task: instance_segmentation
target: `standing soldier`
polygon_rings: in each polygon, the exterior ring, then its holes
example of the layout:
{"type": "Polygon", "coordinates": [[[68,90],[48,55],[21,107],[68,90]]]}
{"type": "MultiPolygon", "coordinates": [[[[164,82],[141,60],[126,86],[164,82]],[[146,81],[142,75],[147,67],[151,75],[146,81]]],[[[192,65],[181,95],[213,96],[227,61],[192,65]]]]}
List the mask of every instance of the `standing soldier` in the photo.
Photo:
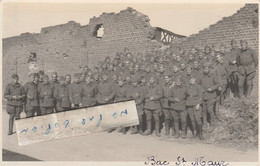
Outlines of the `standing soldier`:
{"type": "Polygon", "coordinates": [[[232,39],[234,40],[231,40],[231,49],[228,56],[229,69],[231,74],[230,76],[231,82],[231,86],[230,84],[232,92],[234,95],[234,97],[238,97],[239,96],[238,91],[238,71],[237,62],[236,62],[238,54],[239,54],[240,50],[237,46],[237,44],[236,40],[232,39]]]}
{"type": "Polygon", "coordinates": [[[258,63],[258,59],[256,53],[253,49],[249,48],[248,45],[247,41],[243,40],[240,41],[241,46],[241,50],[237,57],[238,73],[238,78],[239,96],[241,97],[245,95],[247,97],[251,95],[251,93],[253,86],[253,82],[252,82],[256,74],[256,71],[258,63]],[[244,84],[246,84],[246,88],[244,88],[244,84]]]}
{"type": "Polygon", "coordinates": [[[16,120],[20,119],[20,113],[22,112],[23,108],[23,100],[25,97],[25,92],[21,84],[19,83],[18,82],[19,78],[17,74],[13,74],[12,77],[12,83],[8,84],[5,89],[4,96],[5,99],[7,99],[7,105],[6,110],[10,117],[9,118],[9,126],[8,135],[12,135],[13,133],[13,127],[14,119],[16,120]]]}
{"type": "Polygon", "coordinates": [[[191,120],[193,137],[194,137],[199,134],[199,138],[202,140],[204,140],[204,138],[202,132],[202,119],[201,121],[202,115],[202,109],[201,111],[202,100],[203,90],[201,86],[196,83],[196,79],[193,75],[190,79],[190,83],[188,87],[187,92],[186,106],[188,114],[191,120]],[[195,135],[196,125],[197,123],[197,131],[195,135]]]}
{"type": "Polygon", "coordinates": [[[215,120],[214,107],[216,102],[217,96],[216,92],[220,85],[219,82],[218,78],[215,72],[211,72],[210,69],[211,64],[208,62],[206,62],[203,67],[203,74],[200,80],[199,86],[200,85],[201,85],[203,89],[203,111],[203,121],[204,125],[203,125],[206,129],[207,125],[207,113],[209,113],[210,117],[210,127],[209,132],[213,132],[213,131],[215,127],[215,120]]]}
{"type": "Polygon", "coordinates": [[[69,95],[71,106],[72,109],[76,109],[82,107],[82,94],[83,88],[80,83],[80,77],[78,73],[75,73],[74,76],[75,82],[71,83],[69,87],[69,95]]]}
{"type": "Polygon", "coordinates": [[[97,88],[96,84],[95,84],[93,79],[90,77],[86,77],[85,81],[85,85],[83,85],[83,89],[82,106],[85,107],[91,107],[96,105],[96,100],[97,88]]]}
{"type": "Polygon", "coordinates": [[[175,134],[175,138],[179,138],[180,136],[180,129],[179,124],[180,120],[178,119],[181,119],[182,132],[181,133],[182,138],[184,139],[186,138],[187,130],[186,132],[187,122],[187,112],[185,103],[186,99],[187,87],[184,86],[181,77],[179,77],[175,78],[176,82],[172,90],[172,95],[170,99],[170,106],[173,110],[170,111],[171,114],[174,121],[174,125],[176,136],[175,134]]]}
{"type": "Polygon", "coordinates": [[[156,134],[159,138],[160,134],[159,130],[160,124],[160,115],[162,111],[161,108],[160,100],[162,97],[162,90],[160,86],[160,85],[157,84],[154,73],[151,73],[149,77],[149,84],[147,89],[145,102],[144,109],[145,110],[147,127],[145,132],[144,135],[151,135],[152,119],[153,116],[155,123],[155,128],[156,134]]]}
{"type": "Polygon", "coordinates": [[[66,75],[65,79],[64,77],[61,77],[60,79],[60,83],[59,87],[55,89],[54,94],[54,98],[55,98],[57,102],[55,103],[57,103],[56,108],[57,108],[57,112],[60,112],[69,110],[71,105],[69,97],[69,91],[70,75],[66,75]]]}
{"type": "Polygon", "coordinates": [[[26,96],[26,105],[25,109],[26,116],[27,118],[32,117],[33,117],[36,112],[37,112],[37,115],[40,115],[39,103],[39,99],[37,87],[38,74],[34,73],[31,73],[29,76],[31,80],[24,85],[24,89],[26,96]]]}
{"type": "Polygon", "coordinates": [[[166,70],[164,74],[164,84],[160,84],[162,85],[163,94],[163,98],[161,99],[161,103],[164,116],[165,124],[165,135],[169,135],[170,131],[171,117],[170,110],[171,108],[169,103],[170,103],[169,99],[172,95],[171,84],[171,76],[170,78],[171,72],[167,70],[166,70]]]}
{"type": "Polygon", "coordinates": [[[43,83],[38,86],[39,99],[40,109],[41,114],[39,115],[44,115],[53,113],[53,109],[55,105],[54,104],[54,88],[53,84],[50,84],[48,75],[45,74],[43,77],[43,83]]]}
{"type": "Polygon", "coordinates": [[[102,78],[102,82],[100,82],[97,88],[98,90],[97,96],[97,100],[98,104],[102,104],[113,103],[114,101],[114,99],[116,95],[116,89],[114,84],[113,81],[109,80],[108,75],[109,74],[105,72],[104,74],[103,72],[102,78]]]}
{"type": "MultiPolygon", "coordinates": [[[[145,90],[144,86],[138,85],[139,81],[140,78],[136,77],[134,77],[131,79],[132,85],[132,87],[127,89],[128,98],[134,99],[136,103],[137,113],[138,111],[139,123],[139,133],[142,134],[143,134],[143,121],[144,109],[143,111],[145,96],[145,90]]],[[[137,127],[136,125],[134,132],[133,130],[133,134],[137,133],[137,127]]]]}
{"type": "Polygon", "coordinates": [[[55,87],[54,88],[58,87],[59,85],[58,76],[57,72],[53,72],[51,75],[52,79],[50,83],[53,84],[51,85],[55,87]]]}

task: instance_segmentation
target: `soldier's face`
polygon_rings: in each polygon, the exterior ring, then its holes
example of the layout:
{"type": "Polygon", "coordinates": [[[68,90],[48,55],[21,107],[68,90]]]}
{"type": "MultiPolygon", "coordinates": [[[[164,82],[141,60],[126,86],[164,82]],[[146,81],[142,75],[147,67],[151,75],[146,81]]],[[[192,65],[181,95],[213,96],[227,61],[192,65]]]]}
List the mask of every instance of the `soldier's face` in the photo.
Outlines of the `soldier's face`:
{"type": "Polygon", "coordinates": [[[225,53],[226,49],[225,47],[221,47],[220,50],[221,53],[225,53]]]}
{"type": "Polygon", "coordinates": [[[164,78],[166,83],[169,83],[170,81],[170,77],[169,76],[165,76],[164,78]]]}
{"type": "Polygon", "coordinates": [[[65,83],[68,84],[72,83],[71,82],[71,77],[66,77],[65,79],[65,83]]]}
{"type": "Polygon", "coordinates": [[[110,63],[110,58],[108,58],[104,61],[107,63],[110,63]]]}
{"type": "Polygon", "coordinates": [[[173,66],[173,70],[175,73],[178,72],[179,68],[177,66],[173,66]]]}
{"type": "Polygon", "coordinates": [[[196,68],[197,70],[198,66],[198,62],[194,62],[194,68],[196,68]]]}
{"type": "Polygon", "coordinates": [[[81,75],[80,78],[81,81],[84,81],[85,79],[85,75],[81,75]]]}
{"type": "Polygon", "coordinates": [[[176,59],[179,63],[181,60],[181,56],[177,55],[179,56],[176,56],[176,59]]]}
{"type": "Polygon", "coordinates": [[[153,62],[155,61],[154,57],[151,57],[150,62],[154,63],[153,62]]]}
{"type": "Polygon", "coordinates": [[[209,67],[205,67],[204,69],[204,73],[207,73],[205,74],[209,73],[209,67]]]}
{"type": "Polygon", "coordinates": [[[36,78],[32,75],[31,77],[30,75],[30,81],[34,81],[35,79],[36,78]]]}
{"type": "Polygon", "coordinates": [[[126,78],[126,82],[130,82],[131,80],[131,79],[128,75],[126,78]]]}
{"type": "Polygon", "coordinates": [[[86,83],[89,84],[91,83],[91,78],[89,77],[88,76],[85,80],[86,83]]]}
{"type": "Polygon", "coordinates": [[[80,82],[80,77],[75,77],[75,82],[78,83],[80,82]]]}
{"type": "Polygon", "coordinates": [[[159,58],[159,63],[163,63],[164,59],[163,58],[159,58]]]}
{"type": "Polygon", "coordinates": [[[95,75],[94,78],[95,81],[98,81],[99,80],[99,76],[97,75],[95,75]]]}
{"type": "Polygon", "coordinates": [[[191,68],[187,68],[187,74],[190,75],[192,71],[191,68]]]}
{"type": "Polygon", "coordinates": [[[18,84],[19,78],[13,78],[12,81],[15,85],[17,82],[18,84]]]}
{"type": "Polygon", "coordinates": [[[144,85],[146,83],[146,79],[145,78],[141,80],[141,83],[144,85]]]}
{"type": "Polygon", "coordinates": [[[185,64],[181,64],[180,66],[182,70],[184,70],[186,66],[185,64]]]}
{"type": "Polygon", "coordinates": [[[135,88],[137,86],[137,82],[132,82],[132,84],[135,88]]]}
{"type": "Polygon", "coordinates": [[[222,58],[220,55],[217,55],[216,57],[218,62],[221,62],[222,58]]]}
{"type": "Polygon", "coordinates": [[[109,78],[108,77],[107,75],[103,75],[103,81],[105,81],[109,78]]]}
{"type": "Polygon", "coordinates": [[[196,53],[196,49],[194,48],[192,48],[191,51],[192,54],[195,54],[196,53]]]}
{"type": "Polygon", "coordinates": [[[164,67],[162,65],[159,69],[160,73],[163,73],[164,71],[164,67]]]}
{"type": "Polygon", "coordinates": [[[199,55],[200,60],[201,59],[203,58],[203,54],[201,52],[199,55]]]}
{"type": "Polygon", "coordinates": [[[65,84],[65,80],[60,80],[60,84],[63,85],[65,84]]]}
{"type": "Polygon", "coordinates": [[[241,48],[244,50],[248,49],[247,48],[247,43],[243,42],[241,45],[241,48]]]}
{"type": "Polygon", "coordinates": [[[135,67],[135,71],[139,71],[139,66],[137,64],[135,67]]]}
{"type": "Polygon", "coordinates": [[[180,79],[177,79],[176,81],[176,85],[179,86],[182,84],[180,79]]]}
{"type": "Polygon", "coordinates": [[[191,78],[190,81],[190,82],[191,85],[195,84],[196,79],[195,78],[191,78]]]}
{"type": "Polygon", "coordinates": [[[184,50],[181,49],[179,52],[181,55],[184,53],[184,50]]]}
{"type": "Polygon", "coordinates": [[[193,55],[189,55],[189,59],[191,62],[194,58],[193,55]]]}
{"type": "Polygon", "coordinates": [[[55,74],[52,75],[52,80],[56,81],[58,76],[55,74]]]}
{"type": "Polygon", "coordinates": [[[129,72],[132,72],[130,73],[134,72],[134,71],[132,67],[130,67],[129,70],[129,72]]]}
{"type": "Polygon", "coordinates": [[[155,81],[154,77],[151,77],[149,80],[149,82],[152,86],[155,82],[155,81]]]}
{"type": "Polygon", "coordinates": [[[118,76],[117,75],[113,75],[113,78],[116,82],[118,80],[118,76]]]}
{"type": "Polygon", "coordinates": [[[175,54],[173,54],[172,57],[173,60],[177,60],[175,59],[177,58],[175,54]]]}
{"type": "Polygon", "coordinates": [[[237,43],[236,42],[232,42],[231,45],[232,48],[236,48],[237,47],[237,43]]]}
{"type": "Polygon", "coordinates": [[[34,80],[37,84],[39,81],[39,76],[36,76],[34,79],[34,80]]]}
{"type": "Polygon", "coordinates": [[[118,83],[121,88],[124,84],[124,83],[121,79],[118,83]]]}

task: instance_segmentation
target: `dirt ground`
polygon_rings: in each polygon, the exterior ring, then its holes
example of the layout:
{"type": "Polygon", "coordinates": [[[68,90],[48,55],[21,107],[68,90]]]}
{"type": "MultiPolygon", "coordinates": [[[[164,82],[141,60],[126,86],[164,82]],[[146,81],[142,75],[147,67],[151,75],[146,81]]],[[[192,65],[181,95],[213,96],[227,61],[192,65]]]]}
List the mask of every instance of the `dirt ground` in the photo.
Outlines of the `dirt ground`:
{"type": "MultiPolygon", "coordinates": [[[[23,146],[19,146],[17,140],[17,135],[15,134],[9,136],[7,135],[8,129],[8,115],[3,107],[3,131],[2,135],[3,139],[3,149],[20,154],[25,155],[25,157],[19,156],[19,160],[28,160],[28,156],[37,160],[52,161],[143,161],[143,162],[147,161],[147,157],[154,156],[159,160],[176,161],[178,156],[182,156],[188,161],[194,161],[196,157],[205,157],[206,160],[214,160],[218,161],[223,160],[229,162],[254,162],[258,161],[258,148],[235,148],[223,145],[208,144],[197,139],[191,139],[189,134],[186,140],[172,138],[163,136],[161,137],[152,136],[132,135],[129,132],[125,135],[116,131],[109,133],[104,132],[83,136],[66,139],[50,141],[23,146]]],[[[3,160],[8,160],[9,153],[3,153],[3,160]]]]}

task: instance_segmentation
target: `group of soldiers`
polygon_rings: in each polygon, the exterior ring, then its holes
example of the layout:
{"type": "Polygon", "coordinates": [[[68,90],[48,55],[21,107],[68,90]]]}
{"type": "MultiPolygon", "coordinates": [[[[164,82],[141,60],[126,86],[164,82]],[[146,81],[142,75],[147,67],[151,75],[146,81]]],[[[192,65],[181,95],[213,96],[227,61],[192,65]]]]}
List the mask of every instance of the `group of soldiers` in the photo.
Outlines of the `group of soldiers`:
{"type": "MultiPolygon", "coordinates": [[[[188,127],[191,131],[194,138],[204,139],[203,131],[213,132],[216,126],[216,121],[222,121],[220,110],[223,104],[224,99],[230,97],[236,97],[241,98],[250,96],[253,86],[252,80],[255,76],[258,63],[256,52],[248,47],[247,41],[243,40],[240,41],[241,48],[239,48],[236,40],[231,40],[231,50],[227,51],[226,45],[221,44],[219,50],[214,50],[209,46],[205,46],[203,51],[193,46],[189,53],[180,48],[176,54],[169,50],[163,52],[157,51],[151,52],[144,55],[140,54],[134,55],[126,48],[123,53],[117,53],[113,59],[106,57],[104,61],[100,61],[95,67],[91,68],[85,66],[83,71],[79,73],[75,73],[72,79],[70,74],[58,78],[57,72],[52,72],[50,81],[47,74],[43,71],[29,74],[30,81],[23,86],[18,83],[19,78],[17,74],[12,75],[13,82],[7,85],[4,94],[4,98],[8,100],[7,105],[7,112],[10,116],[9,123],[9,135],[13,134],[13,125],[14,119],[20,119],[20,113],[24,110],[27,118],[36,116],[82,108],[134,99],[135,100],[140,124],[130,128],[132,134],[139,133],[143,135],[150,135],[155,131],[155,136],[160,136],[161,124],[164,123],[165,135],[174,135],[175,138],[186,138],[188,127]],[[154,130],[151,124],[154,123],[154,130]]],[[[128,131],[124,128],[120,130],[125,134],[128,131]]]]}

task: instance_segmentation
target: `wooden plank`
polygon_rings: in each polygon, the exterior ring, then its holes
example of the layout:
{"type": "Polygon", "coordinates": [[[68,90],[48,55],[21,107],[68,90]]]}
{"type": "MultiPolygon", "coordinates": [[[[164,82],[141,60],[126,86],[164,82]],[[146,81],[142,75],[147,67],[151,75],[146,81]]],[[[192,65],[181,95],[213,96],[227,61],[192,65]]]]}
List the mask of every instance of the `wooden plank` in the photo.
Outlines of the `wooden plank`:
{"type": "Polygon", "coordinates": [[[70,111],[57,113],[29,118],[17,120],[15,121],[17,137],[18,137],[18,145],[25,145],[40,142],[72,137],[90,134],[94,133],[99,132],[107,131],[114,128],[131,126],[140,124],[139,123],[135,102],[136,101],[132,100],[130,101],[122,102],[99,106],[79,109],[70,111]]]}

